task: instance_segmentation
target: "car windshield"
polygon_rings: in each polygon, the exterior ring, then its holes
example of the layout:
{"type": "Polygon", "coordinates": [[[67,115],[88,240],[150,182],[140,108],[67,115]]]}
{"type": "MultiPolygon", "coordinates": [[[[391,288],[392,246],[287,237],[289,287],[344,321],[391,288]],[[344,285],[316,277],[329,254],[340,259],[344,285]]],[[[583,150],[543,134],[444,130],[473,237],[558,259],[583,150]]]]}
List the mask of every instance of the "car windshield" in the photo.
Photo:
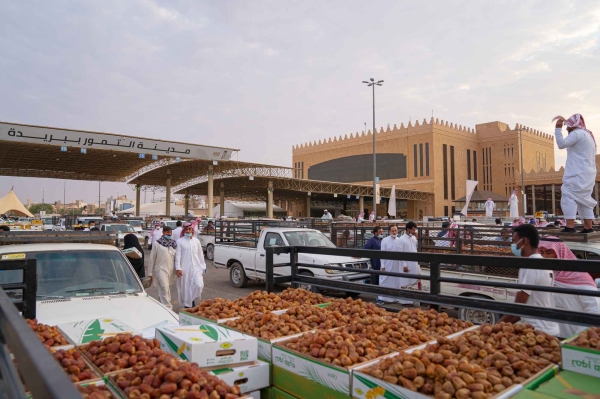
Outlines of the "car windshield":
{"type": "Polygon", "coordinates": [[[133,228],[128,224],[125,224],[121,225],[107,225],[106,227],[106,231],[116,231],[126,233],[131,233],[135,232],[133,228]]]}
{"type": "Polygon", "coordinates": [[[44,225],[47,225],[52,224],[52,218],[42,218],[42,221],[44,225]]]}
{"type": "Polygon", "coordinates": [[[176,226],[177,221],[167,221],[162,223],[165,223],[163,224],[170,227],[174,229],[178,226],[176,226]]]}
{"type": "Polygon", "coordinates": [[[140,227],[142,226],[142,222],[138,220],[132,220],[128,221],[128,224],[135,227],[140,227]]]}
{"type": "Polygon", "coordinates": [[[336,248],[336,246],[325,236],[320,232],[316,231],[292,231],[290,232],[285,232],[283,233],[287,240],[290,245],[295,246],[325,247],[332,248],[336,248]]]}
{"type": "MultiPolygon", "coordinates": [[[[119,293],[131,293],[142,292],[142,288],[137,280],[131,267],[122,254],[117,251],[48,251],[28,253],[26,258],[35,258],[37,262],[37,298],[52,297],[73,297],[119,293]]],[[[22,270],[0,271],[0,283],[4,284],[22,282],[22,270]]]]}

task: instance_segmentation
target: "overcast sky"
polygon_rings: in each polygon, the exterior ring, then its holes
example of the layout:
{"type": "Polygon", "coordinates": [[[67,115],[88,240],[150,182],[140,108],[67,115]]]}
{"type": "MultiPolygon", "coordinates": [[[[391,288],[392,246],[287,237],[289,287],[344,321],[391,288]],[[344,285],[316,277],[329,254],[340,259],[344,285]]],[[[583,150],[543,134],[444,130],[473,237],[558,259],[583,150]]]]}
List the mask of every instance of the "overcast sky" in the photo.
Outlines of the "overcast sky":
{"type": "MultiPolygon", "coordinates": [[[[600,132],[600,48],[598,41],[600,22],[600,1],[438,1],[434,2],[384,1],[168,1],[148,0],[114,1],[0,1],[1,18],[0,37],[0,120],[4,121],[116,133],[240,148],[239,160],[291,166],[291,145],[363,130],[365,121],[371,127],[371,91],[360,82],[371,77],[385,80],[384,86],[377,89],[377,126],[385,126],[433,116],[469,127],[498,119],[513,127],[517,122],[552,134],[551,118],[558,114],[583,113],[589,129],[600,132]]],[[[63,184],[56,180],[0,177],[0,197],[13,185],[21,200],[41,201],[41,188],[46,188],[45,201],[63,200],[63,184]]],[[[97,202],[97,182],[68,182],[67,203],[76,198],[97,202]]],[[[135,197],[125,184],[103,183],[102,200],[119,192],[135,197]]],[[[562,151],[556,153],[559,166],[565,159],[562,151]]]]}

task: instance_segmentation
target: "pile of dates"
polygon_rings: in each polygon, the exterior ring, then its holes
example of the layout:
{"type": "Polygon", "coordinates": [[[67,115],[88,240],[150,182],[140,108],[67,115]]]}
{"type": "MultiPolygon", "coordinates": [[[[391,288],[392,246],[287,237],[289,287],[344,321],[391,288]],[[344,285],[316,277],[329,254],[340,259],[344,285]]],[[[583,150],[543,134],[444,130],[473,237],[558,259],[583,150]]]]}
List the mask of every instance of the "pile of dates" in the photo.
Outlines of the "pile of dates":
{"type": "Polygon", "coordinates": [[[591,327],[586,330],[581,332],[580,332],[578,336],[573,343],[576,346],[587,348],[591,348],[593,349],[600,350],[600,328],[596,327],[591,327]]]}
{"type": "Polygon", "coordinates": [[[410,390],[433,396],[438,399],[487,399],[505,390],[514,384],[522,383],[548,366],[560,362],[560,344],[557,338],[536,330],[531,325],[521,324],[500,323],[493,326],[488,324],[450,340],[443,337],[438,338],[436,343],[423,350],[417,349],[410,353],[402,352],[396,356],[386,358],[365,370],[366,373],[410,390]]]}
{"type": "Polygon", "coordinates": [[[93,341],[81,348],[82,351],[87,358],[104,373],[126,369],[138,365],[149,365],[153,366],[157,363],[160,356],[166,353],[160,349],[160,342],[156,339],[147,339],[140,336],[128,334],[118,334],[103,340],[93,341]]]}
{"type": "Polygon", "coordinates": [[[240,397],[240,390],[238,386],[230,386],[215,376],[206,371],[201,370],[196,363],[183,362],[170,355],[164,355],[163,359],[152,367],[148,364],[143,366],[137,365],[129,371],[122,371],[110,376],[119,388],[123,390],[127,398],[152,399],[168,399],[172,398],[187,399],[232,399],[240,397]]]}
{"type": "Polygon", "coordinates": [[[417,330],[430,333],[431,335],[442,336],[453,334],[473,326],[473,323],[464,321],[450,317],[444,312],[440,313],[433,309],[425,310],[418,308],[403,308],[395,317],[400,321],[409,325],[417,330]]]}
{"type": "Polygon", "coordinates": [[[69,376],[70,379],[74,382],[80,382],[100,378],[96,374],[92,372],[86,364],[80,352],[75,347],[70,349],[60,349],[53,352],[52,355],[61,365],[64,370],[69,376]]]}
{"type": "Polygon", "coordinates": [[[38,323],[36,319],[26,319],[26,321],[29,326],[36,334],[44,346],[49,347],[68,345],[67,341],[57,328],[58,327],[53,326],[49,326],[44,324],[38,323]]]}
{"type": "Polygon", "coordinates": [[[315,305],[330,302],[332,298],[325,297],[321,294],[298,288],[288,288],[282,292],[278,296],[283,300],[295,305],[315,305]]]}
{"type": "Polygon", "coordinates": [[[374,304],[375,303],[365,302],[360,299],[354,300],[350,298],[345,299],[339,299],[331,302],[331,304],[326,307],[326,309],[339,312],[343,315],[347,315],[356,318],[371,316],[384,316],[390,314],[390,313],[374,304]]]}
{"type": "Polygon", "coordinates": [[[88,385],[82,386],[78,385],[77,388],[79,392],[80,392],[84,399],[113,399],[113,396],[109,390],[105,385],[96,385],[92,383],[88,385]]]}

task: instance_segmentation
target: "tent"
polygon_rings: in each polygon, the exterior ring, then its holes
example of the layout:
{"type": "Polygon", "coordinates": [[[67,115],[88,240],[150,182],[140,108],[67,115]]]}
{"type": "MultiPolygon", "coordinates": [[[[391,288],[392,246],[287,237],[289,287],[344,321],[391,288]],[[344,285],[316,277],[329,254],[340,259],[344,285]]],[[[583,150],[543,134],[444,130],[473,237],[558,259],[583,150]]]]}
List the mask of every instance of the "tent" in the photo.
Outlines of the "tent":
{"type": "MultiPolygon", "coordinates": [[[[159,216],[166,215],[166,202],[158,202],[154,203],[141,204],[139,216],[159,216]]],[[[170,211],[170,216],[185,216],[185,209],[172,203],[171,202],[170,211]]],[[[135,215],[136,211],[136,207],[132,207],[121,211],[116,212],[120,215],[131,214],[135,215]]],[[[190,211],[191,215],[194,213],[190,211]]]]}
{"type": "Polygon", "coordinates": [[[8,212],[11,212],[19,216],[30,217],[35,216],[30,212],[25,207],[19,200],[12,188],[4,197],[0,198],[0,214],[4,214],[8,212]]]}

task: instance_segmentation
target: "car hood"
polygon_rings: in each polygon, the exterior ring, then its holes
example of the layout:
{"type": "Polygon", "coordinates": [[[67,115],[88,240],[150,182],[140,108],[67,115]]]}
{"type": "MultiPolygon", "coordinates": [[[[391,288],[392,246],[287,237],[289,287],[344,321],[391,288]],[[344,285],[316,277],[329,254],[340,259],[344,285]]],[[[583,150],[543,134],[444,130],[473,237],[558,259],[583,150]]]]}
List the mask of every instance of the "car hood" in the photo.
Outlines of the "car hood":
{"type": "Polygon", "coordinates": [[[98,318],[117,319],[136,330],[140,331],[166,320],[172,323],[179,323],[177,315],[166,308],[147,294],[143,292],[136,295],[129,295],[95,296],[65,299],[52,299],[37,301],[37,311],[36,316],[39,322],[51,325],[55,325],[98,318]]]}
{"type": "Polygon", "coordinates": [[[357,259],[352,257],[340,256],[329,255],[311,254],[299,254],[299,260],[305,263],[324,264],[354,263],[359,262],[365,262],[369,260],[368,258],[363,258],[357,259]]]}

